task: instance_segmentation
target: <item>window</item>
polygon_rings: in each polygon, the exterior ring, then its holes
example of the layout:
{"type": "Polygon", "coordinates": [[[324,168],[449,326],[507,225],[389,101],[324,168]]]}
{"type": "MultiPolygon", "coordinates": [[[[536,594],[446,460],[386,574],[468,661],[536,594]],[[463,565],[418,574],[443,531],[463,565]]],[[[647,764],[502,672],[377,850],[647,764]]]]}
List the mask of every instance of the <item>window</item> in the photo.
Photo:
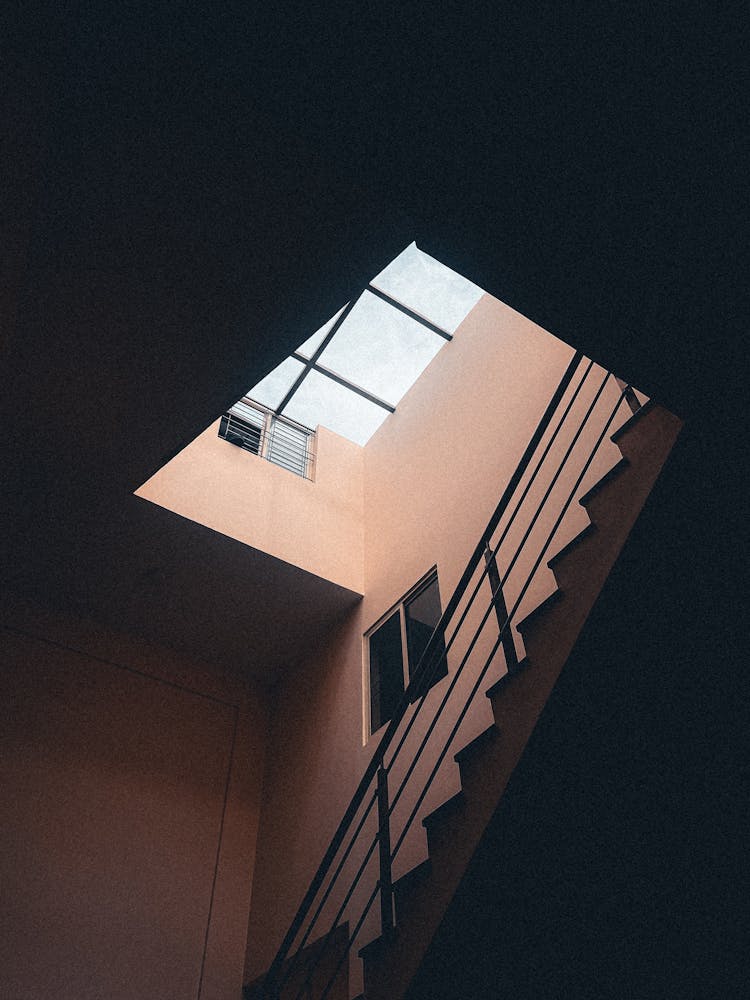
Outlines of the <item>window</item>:
{"type": "MultiPolygon", "coordinates": [[[[374,732],[392,718],[410,680],[413,676],[441,615],[441,606],[437,573],[434,569],[365,635],[368,654],[370,711],[370,731],[374,732]]],[[[443,639],[439,639],[434,655],[426,664],[428,676],[437,660],[438,665],[430,680],[430,687],[448,673],[443,639]]],[[[427,686],[420,686],[412,700],[416,700],[427,690],[427,686]]]]}
{"type": "Polygon", "coordinates": [[[247,399],[243,399],[222,416],[219,428],[219,436],[231,443],[305,478],[312,478],[312,459],[311,442],[314,433],[309,428],[273,414],[267,409],[247,399]]]}

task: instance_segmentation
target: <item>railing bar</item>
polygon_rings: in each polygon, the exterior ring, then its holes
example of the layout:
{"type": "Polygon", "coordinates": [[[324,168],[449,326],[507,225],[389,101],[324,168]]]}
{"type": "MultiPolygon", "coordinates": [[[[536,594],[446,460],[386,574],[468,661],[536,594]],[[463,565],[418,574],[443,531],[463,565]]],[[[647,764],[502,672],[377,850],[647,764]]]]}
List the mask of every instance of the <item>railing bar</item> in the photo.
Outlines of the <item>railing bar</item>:
{"type": "Polygon", "coordinates": [[[390,858],[391,849],[390,844],[390,810],[388,804],[388,776],[385,767],[380,767],[377,773],[378,812],[379,870],[379,879],[381,906],[381,932],[387,935],[393,928],[393,896],[392,873],[390,858]]]}
{"type": "MultiPolygon", "coordinates": [[[[341,859],[335,873],[334,873],[313,917],[309,924],[306,932],[298,946],[295,957],[298,957],[305,946],[315,924],[322,910],[330,895],[331,891],[343,868],[374,804],[377,800],[377,794],[375,791],[362,817],[358,826],[351,839],[348,847],[341,859]]],[[[296,959],[292,959],[292,964],[296,959]]]]}
{"type": "Polygon", "coordinates": [[[291,433],[287,433],[282,429],[275,427],[268,432],[264,431],[263,428],[251,423],[244,418],[234,415],[228,417],[230,423],[250,433],[262,434],[271,436],[287,443],[291,443],[298,444],[304,448],[305,442],[302,438],[309,438],[310,435],[302,431],[291,433]]]}
{"type": "MultiPolygon", "coordinates": [[[[395,413],[395,406],[370,392],[361,386],[318,362],[313,362],[310,366],[312,370],[330,379],[345,388],[359,395],[367,400],[391,413],[395,413]]],[[[296,360],[308,363],[305,358],[295,352],[292,356],[296,360]]]]}
{"type": "Polygon", "coordinates": [[[271,438],[273,454],[288,457],[301,458],[305,456],[304,450],[295,448],[276,438],[271,438]]]}
{"type": "Polygon", "coordinates": [[[429,330],[447,341],[453,340],[453,334],[436,325],[429,320],[413,310],[376,286],[372,282],[367,286],[367,291],[383,300],[394,308],[402,312],[410,318],[428,328],[429,330]]]}
{"type": "Polygon", "coordinates": [[[274,432],[291,439],[300,440],[309,438],[314,432],[304,428],[291,425],[284,424],[281,417],[274,417],[274,432]]]}
{"type": "Polygon", "coordinates": [[[275,458],[280,460],[300,462],[308,458],[303,451],[280,448],[275,444],[270,450],[268,456],[269,461],[275,458]]]}
{"type": "Polygon", "coordinates": [[[610,373],[607,373],[591,403],[581,424],[566,452],[560,464],[556,473],[546,491],[539,506],[526,531],[517,550],[503,576],[501,582],[501,587],[505,584],[523,548],[541,513],[565,466],[587,423],[589,418],[599,399],[610,377],[610,373]]]}
{"type": "MultiPolygon", "coordinates": [[[[319,963],[322,956],[326,951],[340,919],[344,912],[364,870],[368,863],[379,840],[378,836],[376,835],[356,874],[342,903],[325,938],[324,943],[311,966],[306,979],[303,984],[302,989],[308,984],[310,976],[319,963]]],[[[288,978],[288,969],[286,974],[279,984],[278,989],[282,988],[288,978]]],[[[377,893],[378,881],[375,892],[377,893]]]]}
{"type": "MultiPolygon", "coordinates": [[[[593,365],[593,361],[590,361],[574,393],[558,423],[519,500],[496,546],[492,551],[492,558],[496,557],[499,549],[513,523],[522,503],[536,478],[544,461],[583,385],[593,365]]],[[[451,638],[445,643],[445,656],[449,652],[467,616],[473,605],[482,583],[489,574],[489,567],[486,563],[477,581],[470,597],[458,622],[453,628],[451,638]]],[[[430,686],[428,682],[425,692],[421,697],[416,709],[412,714],[388,765],[388,770],[398,756],[426,699],[430,686]]],[[[443,655],[439,649],[429,674],[429,680],[431,680],[443,655]]],[[[428,667],[426,662],[423,669],[421,659],[415,669],[415,674],[428,667]]],[[[400,788],[392,804],[394,805],[400,794],[400,788]]],[[[484,627],[485,619],[479,629],[484,627]]]]}
{"type": "Polygon", "coordinates": [[[306,439],[310,437],[310,433],[299,429],[290,427],[286,427],[280,423],[277,417],[271,432],[276,436],[283,439],[302,443],[306,439]]]}
{"type": "Polygon", "coordinates": [[[273,445],[273,449],[275,453],[282,453],[292,455],[304,455],[306,451],[305,446],[300,446],[298,442],[288,441],[281,437],[276,435],[271,438],[273,445]]]}
{"type": "Polygon", "coordinates": [[[304,457],[304,452],[297,449],[293,449],[283,445],[280,448],[277,441],[272,440],[272,446],[267,457],[269,461],[273,455],[287,459],[300,459],[304,457]]]}
{"type": "Polygon", "coordinates": [[[305,449],[305,443],[291,435],[288,436],[277,432],[272,432],[272,437],[277,447],[281,447],[293,450],[298,452],[305,449]]]}
{"type": "MultiPolygon", "coordinates": [[[[423,790],[403,829],[392,855],[392,860],[395,858],[441,764],[475,695],[485,676],[490,664],[502,641],[503,635],[510,626],[512,618],[519,606],[538,568],[540,563],[554,536],[590,464],[598,450],[605,435],[624,397],[624,392],[618,400],[577,481],[539,555],[521,592],[501,629],[487,660],[480,674],[437,762],[431,773],[423,790]]],[[[493,593],[490,611],[493,606],[496,593],[501,590],[502,583],[493,593]]]]}
{"type": "Polygon", "coordinates": [[[296,447],[293,443],[287,442],[277,436],[271,439],[273,447],[272,449],[274,454],[278,454],[297,457],[306,457],[306,449],[300,447],[296,447]]]}
{"type": "Polygon", "coordinates": [[[279,404],[274,412],[281,415],[288,404],[312,368],[313,364],[317,362],[320,356],[348,317],[362,293],[357,297],[352,299],[343,309],[321,342],[310,357],[304,363],[304,367],[291,386],[279,404]]]}
{"type": "Polygon", "coordinates": [[[513,616],[517,610],[556,532],[607,432],[624,398],[624,393],[621,393],[613,410],[554,525],[516,601],[505,622],[485,664],[478,677],[438,759],[429,776],[427,782],[416,803],[403,829],[392,855],[392,860],[395,858],[418,812],[436,774],[444,759],[483,680],[502,639],[502,635],[511,624],[513,616]]]}
{"type": "Polygon", "coordinates": [[[446,624],[451,620],[470,581],[476,566],[483,562],[485,546],[484,538],[493,533],[524,474],[555,412],[569,384],[582,357],[581,352],[576,352],[561,380],[521,458],[515,471],[511,477],[480,541],[475,549],[463,574],[435,630],[444,633],[446,624]]]}
{"type": "MultiPolygon", "coordinates": [[[[415,674],[406,689],[394,717],[390,721],[345,812],[274,959],[269,973],[277,974],[289,950],[331,864],[378,768],[422,680],[415,674]]],[[[506,487],[482,537],[474,552],[423,653],[424,661],[437,646],[436,636],[444,634],[446,625],[452,618],[477,567],[484,557],[484,539],[493,533],[524,474],[582,358],[581,352],[575,352],[506,487]]]]}
{"type": "MultiPolygon", "coordinates": [[[[259,448],[255,442],[243,441],[240,446],[240,450],[245,450],[273,464],[281,465],[283,463],[289,463],[283,467],[294,467],[295,470],[307,462],[310,458],[302,453],[283,453],[274,448],[272,453],[266,454],[262,454],[262,442],[259,448]]],[[[229,443],[235,443],[230,440],[229,443]]]]}
{"type": "Polygon", "coordinates": [[[228,422],[226,430],[240,435],[244,438],[252,438],[259,439],[265,436],[260,428],[255,428],[240,421],[235,418],[230,418],[228,422]]]}
{"type": "Polygon", "coordinates": [[[569,413],[576,400],[579,393],[593,366],[594,362],[590,360],[582,378],[566,407],[538,463],[523,492],[496,545],[492,551],[492,556],[496,557],[500,547],[507,536],[518,512],[534,482],[536,477],[569,413]]]}
{"type": "Polygon", "coordinates": [[[309,436],[314,434],[314,428],[311,428],[290,417],[278,413],[274,410],[258,402],[247,396],[243,396],[236,405],[240,404],[249,408],[255,409],[259,413],[272,416],[281,424],[300,429],[305,432],[309,436]]]}
{"type": "Polygon", "coordinates": [[[262,435],[264,432],[262,427],[251,423],[250,422],[231,414],[227,418],[230,427],[234,427],[245,432],[262,435]]]}
{"type": "MultiPolygon", "coordinates": [[[[465,666],[494,607],[495,603],[491,602],[484,614],[467,649],[458,665],[438,707],[397,791],[391,803],[390,814],[392,814],[427,742],[432,734],[445,706],[458,682],[465,666]]],[[[394,851],[392,858],[396,856],[394,851]]]]}
{"type": "MultiPolygon", "coordinates": [[[[510,568],[504,575],[492,595],[492,601],[485,612],[477,629],[455,672],[450,684],[433,716],[423,737],[391,802],[391,814],[395,808],[414,770],[429,739],[432,734],[474,648],[493,609],[496,595],[502,592],[502,588],[509,576],[510,568]]],[[[512,569],[529,536],[530,532],[539,516],[591,415],[610,376],[607,373],[585,414],[582,422],[564,456],[552,480],[543,497],[529,528],[524,535],[511,562],[512,569]]],[[[388,767],[394,763],[395,753],[388,767]]]]}
{"type": "MultiPolygon", "coordinates": [[[[450,747],[451,743],[463,719],[465,712],[465,707],[439,756],[436,764],[429,776],[426,784],[419,796],[402,830],[391,856],[391,862],[395,859],[428,792],[432,782],[450,747]]],[[[510,620],[509,616],[495,641],[483,668],[469,696],[469,705],[473,700],[502,641],[502,637],[510,620]]]]}
{"type": "Polygon", "coordinates": [[[348,957],[352,946],[371,908],[378,891],[378,886],[377,884],[363,911],[347,944],[332,976],[329,980],[323,993],[319,1000],[326,1000],[330,990],[337,977],[345,959],[348,957]]]}
{"type": "Polygon", "coordinates": [[[486,575],[487,567],[484,561],[485,539],[493,534],[524,474],[583,356],[580,352],[576,352],[568,366],[513,474],[510,479],[481,539],[470,558],[466,568],[440,618],[416,668],[399,706],[376,752],[385,751],[407,709],[416,690],[422,686],[421,667],[437,649],[437,636],[445,634],[447,626],[455,613],[477,567],[481,563],[483,567],[482,573],[486,575]]]}
{"type": "Polygon", "coordinates": [[[313,461],[313,453],[309,443],[313,433],[301,425],[297,428],[290,428],[296,433],[289,433],[280,423],[281,418],[276,416],[270,411],[264,411],[267,419],[272,418],[270,429],[265,422],[261,425],[254,424],[245,416],[240,416],[228,411],[223,415],[227,420],[223,433],[220,427],[219,436],[225,439],[231,434],[241,439],[240,448],[244,450],[306,479],[310,479],[313,461]]]}

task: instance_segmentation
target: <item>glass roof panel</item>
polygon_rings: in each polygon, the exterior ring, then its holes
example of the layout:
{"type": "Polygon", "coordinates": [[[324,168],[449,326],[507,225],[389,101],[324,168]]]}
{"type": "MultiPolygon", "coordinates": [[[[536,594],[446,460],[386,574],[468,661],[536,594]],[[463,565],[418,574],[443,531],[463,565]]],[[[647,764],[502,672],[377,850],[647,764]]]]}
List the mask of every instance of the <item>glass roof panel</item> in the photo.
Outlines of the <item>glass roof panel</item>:
{"type": "Polygon", "coordinates": [[[483,295],[484,290],[417,248],[416,243],[412,243],[370,283],[450,334],[453,332],[483,295]]]}
{"type": "Polygon", "coordinates": [[[292,358],[287,358],[245,394],[250,398],[272,409],[277,408],[292,385],[304,368],[302,363],[292,358]]]}
{"type": "Polygon", "coordinates": [[[394,406],[412,385],[446,341],[400,311],[368,292],[364,292],[319,359],[320,363],[394,406]]]}
{"type": "Polygon", "coordinates": [[[307,358],[311,357],[322,342],[325,337],[346,306],[343,306],[331,319],[297,349],[297,353],[307,358]]]}
{"type": "Polygon", "coordinates": [[[284,410],[285,415],[305,425],[313,428],[320,424],[360,445],[364,445],[389,414],[387,410],[370,402],[352,391],[340,385],[324,375],[311,370],[284,410]]]}

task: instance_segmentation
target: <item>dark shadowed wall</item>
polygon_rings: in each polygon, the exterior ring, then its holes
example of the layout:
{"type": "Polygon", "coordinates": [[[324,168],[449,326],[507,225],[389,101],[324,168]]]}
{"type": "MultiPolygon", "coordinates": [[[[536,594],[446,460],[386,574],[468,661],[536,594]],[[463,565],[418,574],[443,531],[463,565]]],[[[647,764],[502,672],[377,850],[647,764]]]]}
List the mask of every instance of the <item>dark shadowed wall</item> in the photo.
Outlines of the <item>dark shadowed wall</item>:
{"type": "Polygon", "coordinates": [[[220,1000],[238,996],[241,980],[263,765],[265,722],[261,699],[238,677],[220,676],[163,650],[16,607],[3,616],[1,640],[3,841],[0,863],[3,891],[0,995],[22,1000],[54,995],[61,998],[140,998],[220,1000]]]}

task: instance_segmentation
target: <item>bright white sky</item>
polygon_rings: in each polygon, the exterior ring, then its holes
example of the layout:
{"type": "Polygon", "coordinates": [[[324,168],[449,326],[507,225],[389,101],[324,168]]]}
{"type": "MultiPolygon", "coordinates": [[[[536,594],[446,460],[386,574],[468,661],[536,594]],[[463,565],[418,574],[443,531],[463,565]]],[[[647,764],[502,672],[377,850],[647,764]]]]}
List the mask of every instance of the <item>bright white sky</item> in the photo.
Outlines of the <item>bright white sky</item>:
{"type": "MultiPolygon", "coordinates": [[[[383,400],[395,406],[447,341],[371,293],[364,292],[319,358],[318,363],[383,400]]],[[[411,244],[370,283],[447,333],[452,334],[483,294],[483,290],[411,244]]],[[[358,444],[365,445],[390,412],[318,372],[310,370],[282,413],[311,428],[320,424],[358,444]]],[[[289,357],[246,393],[248,397],[275,410],[303,369],[303,363],[289,357]]],[[[300,355],[311,358],[344,307],[297,349],[300,355]]]]}

